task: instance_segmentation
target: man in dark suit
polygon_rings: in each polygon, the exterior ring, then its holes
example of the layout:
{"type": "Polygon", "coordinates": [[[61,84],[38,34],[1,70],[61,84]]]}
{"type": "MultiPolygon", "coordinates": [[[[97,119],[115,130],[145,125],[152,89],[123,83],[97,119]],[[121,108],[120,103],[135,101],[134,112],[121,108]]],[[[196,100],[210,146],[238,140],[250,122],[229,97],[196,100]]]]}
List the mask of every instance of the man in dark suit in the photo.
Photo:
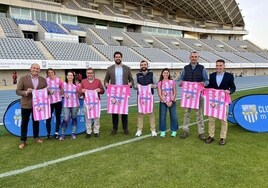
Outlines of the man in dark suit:
{"type": "MultiPolygon", "coordinates": [[[[115,64],[108,67],[104,81],[104,84],[107,89],[108,86],[110,82],[110,84],[119,85],[130,85],[128,86],[132,87],[134,81],[131,73],[130,67],[126,66],[127,65],[122,64],[122,53],[117,51],[117,52],[114,53],[114,58],[115,64]]],[[[118,114],[112,114],[112,116],[113,130],[111,134],[113,135],[117,134],[118,124],[119,118],[118,114]]],[[[128,115],[121,114],[123,128],[124,130],[124,134],[128,135],[129,134],[128,127],[128,115]]]]}
{"type": "MultiPolygon", "coordinates": [[[[20,99],[21,107],[21,114],[22,118],[21,129],[21,139],[20,137],[21,142],[19,146],[20,149],[23,149],[26,145],[28,128],[28,124],[30,116],[33,112],[32,103],[32,90],[35,89],[42,89],[46,87],[47,87],[46,79],[40,76],[39,77],[40,70],[40,66],[35,63],[31,65],[30,70],[30,74],[27,75],[20,78],[17,86],[16,93],[17,95],[21,96],[21,101],[20,99]]],[[[42,142],[44,141],[39,138],[39,121],[34,121],[33,116],[33,115],[32,114],[33,127],[33,135],[36,143],[44,143],[42,142]]]]}
{"type": "MultiPolygon", "coordinates": [[[[207,87],[207,88],[211,88],[223,90],[226,92],[224,93],[230,94],[234,93],[236,89],[236,87],[234,83],[234,78],[232,74],[227,72],[225,72],[225,61],[221,59],[220,59],[216,61],[216,72],[210,74],[209,83],[207,87]]],[[[214,141],[215,127],[215,119],[217,119],[213,117],[209,117],[209,136],[207,140],[206,139],[206,143],[210,143],[214,141]]],[[[221,145],[225,145],[226,141],[227,132],[228,126],[227,121],[225,121],[221,120],[221,129],[220,140],[219,144],[221,145]]],[[[227,117],[228,110],[227,111],[226,115],[227,117]]]]}

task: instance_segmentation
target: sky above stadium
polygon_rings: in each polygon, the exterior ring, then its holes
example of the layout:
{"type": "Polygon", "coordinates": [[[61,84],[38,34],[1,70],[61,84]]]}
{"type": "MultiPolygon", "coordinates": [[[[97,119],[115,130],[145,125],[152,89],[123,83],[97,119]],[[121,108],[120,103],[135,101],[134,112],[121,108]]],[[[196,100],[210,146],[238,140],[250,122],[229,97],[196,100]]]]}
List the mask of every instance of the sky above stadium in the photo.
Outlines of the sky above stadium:
{"type": "Polygon", "coordinates": [[[268,49],[268,23],[267,25],[268,16],[267,12],[268,2],[267,0],[236,0],[237,3],[239,3],[239,8],[242,9],[242,15],[244,16],[244,20],[246,25],[246,30],[249,31],[249,35],[246,35],[245,38],[251,41],[261,47],[261,48],[268,49]]]}

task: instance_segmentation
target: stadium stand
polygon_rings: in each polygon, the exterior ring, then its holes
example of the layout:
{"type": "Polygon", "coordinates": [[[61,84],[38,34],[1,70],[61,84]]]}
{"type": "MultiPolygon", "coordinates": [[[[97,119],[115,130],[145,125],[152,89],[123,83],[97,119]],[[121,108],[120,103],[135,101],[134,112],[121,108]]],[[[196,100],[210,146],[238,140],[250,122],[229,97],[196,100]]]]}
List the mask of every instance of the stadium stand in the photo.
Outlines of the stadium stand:
{"type": "Polygon", "coordinates": [[[21,0],[24,1],[33,3],[46,5],[53,6],[61,7],[62,6],[61,3],[56,2],[52,0],[53,1],[47,0],[21,0]]]}
{"type": "Polygon", "coordinates": [[[227,60],[211,52],[207,51],[198,51],[199,54],[201,59],[203,59],[210,63],[215,63],[216,61],[216,60],[220,59],[224,59],[226,62],[227,60]]]}
{"type": "Polygon", "coordinates": [[[15,23],[12,19],[8,18],[0,18],[0,24],[4,32],[6,37],[21,38],[21,36],[17,27],[15,23]]]}
{"type": "Polygon", "coordinates": [[[99,35],[108,45],[120,46],[121,45],[132,47],[133,46],[139,46],[136,43],[131,40],[126,36],[123,34],[123,30],[121,29],[114,28],[102,29],[92,28],[92,32],[93,31],[99,35]]]}
{"type": "MultiPolygon", "coordinates": [[[[166,49],[165,49],[164,51],[169,54],[180,60],[181,62],[185,63],[189,63],[190,61],[189,57],[190,53],[189,51],[183,50],[166,49]]],[[[200,63],[206,63],[208,62],[204,60],[203,61],[202,56],[199,60],[200,63]]]]}
{"type": "Polygon", "coordinates": [[[32,20],[20,19],[13,19],[17,25],[21,24],[26,25],[35,25],[35,24],[32,20]]]}
{"type": "Polygon", "coordinates": [[[235,54],[248,60],[252,62],[259,63],[268,63],[267,59],[265,59],[259,56],[252,52],[236,52],[235,54]]]}
{"type": "Polygon", "coordinates": [[[266,52],[257,52],[259,53],[255,53],[263,58],[267,59],[268,61],[268,53],[266,52]]]}
{"type": "Polygon", "coordinates": [[[68,30],[70,32],[73,30],[80,31],[84,31],[84,29],[78,25],[66,24],[62,24],[62,26],[68,30]]]}
{"type": "Polygon", "coordinates": [[[211,40],[205,39],[201,39],[199,40],[212,48],[216,51],[221,51],[219,52],[228,51],[236,51],[236,50],[230,47],[224,43],[219,40],[211,40]]]}
{"type": "Polygon", "coordinates": [[[42,20],[38,20],[38,23],[49,33],[63,34],[67,34],[57,23],[53,22],[46,21],[42,20]]]}
{"type": "Polygon", "coordinates": [[[214,49],[210,48],[206,45],[204,44],[200,41],[195,39],[185,38],[180,38],[179,40],[190,47],[197,51],[205,51],[203,50],[210,51],[214,51],[214,49]]]}
{"type": "MultiPolygon", "coordinates": [[[[124,61],[132,62],[139,61],[144,58],[153,62],[180,62],[189,63],[189,52],[194,50],[199,52],[200,56],[200,63],[214,63],[217,59],[222,58],[229,62],[239,63],[250,62],[257,62],[268,63],[268,55],[262,51],[259,47],[249,41],[240,39],[231,41],[185,38],[180,38],[169,36],[164,36],[160,33],[156,33],[151,35],[139,32],[127,32],[124,30],[133,31],[142,31],[142,26],[136,25],[129,27],[122,23],[118,24],[119,28],[115,28],[109,25],[112,21],[107,22],[107,25],[99,25],[108,29],[101,29],[97,27],[97,23],[90,21],[90,24],[85,24],[87,19],[82,18],[83,23],[79,23],[79,15],[77,15],[77,24],[56,23],[43,20],[38,20],[38,24],[32,20],[20,19],[0,18],[0,24],[4,34],[2,37],[13,38],[22,38],[22,33],[19,29],[18,25],[34,25],[41,26],[45,29],[37,32],[44,32],[62,34],[68,35],[72,31],[85,31],[87,35],[85,42],[91,45],[63,42],[56,42],[42,41],[42,43],[56,60],[81,60],[104,61],[108,59],[113,61],[113,52],[117,50],[122,50],[124,55],[124,61]],[[101,54],[96,53],[96,49],[101,54]],[[103,59],[105,55],[107,59],[103,59]]],[[[85,11],[94,11],[107,16],[120,16],[130,18],[135,21],[141,21],[141,25],[147,21],[151,23],[164,24],[178,26],[178,25],[190,28],[205,29],[207,28],[224,30],[224,26],[205,26],[204,22],[186,21],[177,19],[177,16],[166,12],[162,15],[150,10],[145,7],[141,8],[128,9],[130,5],[122,4],[119,2],[107,1],[103,2],[86,0],[67,0],[63,1],[47,0],[23,0],[23,1],[36,4],[61,7],[74,10],[85,11]]],[[[1,57],[18,59],[19,57],[33,59],[46,59],[34,41],[30,40],[29,49],[33,49],[34,54],[29,54],[26,52],[24,57],[21,53],[13,54],[4,51],[1,57]]],[[[13,53],[16,49],[13,44],[18,42],[20,46],[27,45],[26,42],[11,41],[5,42],[1,40],[2,46],[11,43],[9,51],[13,53]]],[[[37,38],[43,35],[37,34],[37,38]]]]}
{"type": "Polygon", "coordinates": [[[227,62],[230,61],[228,62],[237,63],[246,63],[250,62],[250,61],[239,56],[238,56],[235,54],[231,52],[214,52],[214,53],[222,58],[227,60],[227,62]]]}
{"type": "Polygon", "coordinates": [[[45,59],[45,58],[41,51],[36,46],[34,41],[30,39],[10,38],[1,38],[0,41],[0,59],[35,59],[40,60],[45,59]]]}
{"type": "MultiPolygon", "coordinates": [[[[135,13],[139,15],[141,17],[143,18],[141,19],[148,21],[148,20],[152,21],[151,17],[146,14],[141,12],[136,12],[135,10],[135,13]]],[[[156,21],[156,23],[157,23],[157,22],[156,21]]]]}
{"type": "Polygon", "coordinates": [[[180,41],[173,37],[168,37],[156,36],[156,38],[167,46],[171,49],[184,49],[190,51],[188,50],[193,49],[185,45],[180,41]]]}
{"type": "Polygon", "coordinates": [[[231,41],[223,41],[230,46],[238,51],[242,52],[246,52],[247,50],[246,51],[247,46],[244,42],[236,41],[232,40],[234,41],[229,40],[231,41]]]}
{"type": "Polygon", "coordinates": [[[119,34],[123,32],[121,31],[117,33],[115,30],[102,29],[92,28],[92,30],[98,34],[108,45],[113,45],[118,46],[120,45],[119,42],[116,41],[113,37],[114,35],[117,36],[121,37],[121,34],[119,34]]]}
{"type": "Polygon", "coordinates": [[[82,0],[75,0],[76,3],[80,5],[78,6],[82,6],[80,7],[90,9],[92,8],[86,1],[82,0]]]}
{"type": "Polygon", "coordinates": [[[143,56],[147,59],[152,62],[178,62],[178,59],[176,59],[173,57],[169,55],[160,49],[156,48],[147,48],[133,47],[134,50],[143,56]]]}
{"type": "Polygon", "coordinates": [[[99,51],[106,57],[111,61],[115,60],[113,56],[115,51],[120,51],[123,55],[123,61],[126,62],[139,62],[145,58],[136,53],[131,49],[127,47],[123,46],[116,46],[100,45],[94,44],[93,46],[99,51]]]}
{"type": "Polygon", "coordinates": [[[65,1],[64,4],[65,7],[69,9],[77,10],[81,11],[85,11],[87,10],[83,10],[80,6],[79,8],[79,4],[78,6],[74,1],[70,0],[69,1],[65,1]]]}
{"type": "Polygon", "coordinates": [[[85,24],[79,24],[80,26],[81,27],[85,30],[90,39],[92,45],[93,44],[105,44],[94,34],[94,30],[93,32],[90,28],[93,28],[89,25],[85,24]]]}
{"type": "Polygon", "coordinates": [[[261,52],[262,50],[258,47],[250,42],[246,40],[236,41],[238,40],[234,41],[236,40],[232,40],[228,41],[223,41],[227,44],[231,46],[241,52],[261,52]]]}
{"type": "Polygon", "coordinates": [[[87,44],[74,43],[62,42],[42,41],[42,42],[55,59],[56,60],[63,60],[82,61],[103,61],[103,59],[95,52],[91,49],[89,47],[87,44]]]}
{"type": "Polygon", "coordinates": [[[139,15],[139,14],[134,11],[131,11],[130,13],[130,17],[135,20],[144,21],[143,17],[139,15]]]}
{"type": "Polygon", "coordinates": [[[159,42],[154,38],[150,36],[140,33],[130,32],[126,32],[126,34],[132,38],[134,40],[141,46],[145,48],[149,48],[153,47],[158,48],[163,48],[161,49],[167,48],[167,47],[159,42]]]}

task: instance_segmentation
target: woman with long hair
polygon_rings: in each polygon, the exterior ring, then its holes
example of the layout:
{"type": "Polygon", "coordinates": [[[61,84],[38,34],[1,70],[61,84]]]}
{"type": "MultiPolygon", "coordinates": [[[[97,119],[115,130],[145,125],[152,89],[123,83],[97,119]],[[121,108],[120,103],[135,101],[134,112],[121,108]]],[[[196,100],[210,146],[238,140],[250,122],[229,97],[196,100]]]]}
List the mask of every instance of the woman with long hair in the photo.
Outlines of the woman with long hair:
{"type": "MultiPolygon", "coordinates": [[[[59,125],[60,127],[61,119],[62,103],[62,99],[61,95],[63,94],[63,82],[60,78],[56,76],[56,73],[54,69],[50,68],[48,68],[46,72],[47,76],[46,79],[49,93],[49,97],[51,109],[51,117],[52,117],[53,112],[55,111],[56,124],[54,136],[55,139],[58,139],[59,125]]],[[[47,139],[51,139],[51,118],[49,118],[49,119],[46,120],[47,138],[46,136],[47,139]]]]}
{"type": "Polygon", "coordinates": [[[60,139],[60,140],[64,140],[65,138],[65,133],[68,123],[70,117],[71,115],[71,121],[72,126],[71,139],[75,139],[76,138],[75,134],[77,125],[77,113],[79,109],[80,103],[79,105],[78,93],[78,89],[76,85],[75,84],[74,78],[75,78],[74,74],[72,71],[68,71],[66,77],[65,81],[63,85],[64,98],[63,109],[63,116],[62,129],[62,133],[60,139]]]}
{"type": "Polygon", "coordinates": [[[178,128],[178,118],[176,106],[176,85],[175,81],[171,79],[170,72],[171,71],[167,68],[166,68],[162,70],[158,84],[158,95],[160,100],[159,115],[159,123],[160,137],[165,137],[166,133],[166,113],[169,108],[170,118],[171,137],[176,137],[178,128]]]}

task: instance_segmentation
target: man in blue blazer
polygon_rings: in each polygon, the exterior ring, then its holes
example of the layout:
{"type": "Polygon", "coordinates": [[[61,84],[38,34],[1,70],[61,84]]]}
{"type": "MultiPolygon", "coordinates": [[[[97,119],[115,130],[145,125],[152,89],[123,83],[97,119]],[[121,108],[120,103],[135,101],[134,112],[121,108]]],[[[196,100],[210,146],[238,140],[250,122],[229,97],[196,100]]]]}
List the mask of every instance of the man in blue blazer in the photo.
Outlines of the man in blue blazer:
{"type": "MultiPolygon", "coordinates": [[[[212,88],[222,90],[224,90],[226,93],[231,94],[235,92],[236,88],[233,75],[231,73],[225,72],[225,61],[221,59],[220,59],[216,61],[216,72],[213,72],[209,77],[209,83],[207,87],[208,88],[212,88]]],[[[206,143],[210,143],[214,141],[215,127],[215,119],[217,119],[213,117],[209,117],[209,136],[207,140],[206,139],[206,143]]],[[[228,126],[227,121],[225,121],[221,120],[221,129],[220,140],[219,144],[221,145],[225,145],[226,141],[227,132],[228,126]]],[[[227,112],[228,114],[228,109],[227,112]]]]}

